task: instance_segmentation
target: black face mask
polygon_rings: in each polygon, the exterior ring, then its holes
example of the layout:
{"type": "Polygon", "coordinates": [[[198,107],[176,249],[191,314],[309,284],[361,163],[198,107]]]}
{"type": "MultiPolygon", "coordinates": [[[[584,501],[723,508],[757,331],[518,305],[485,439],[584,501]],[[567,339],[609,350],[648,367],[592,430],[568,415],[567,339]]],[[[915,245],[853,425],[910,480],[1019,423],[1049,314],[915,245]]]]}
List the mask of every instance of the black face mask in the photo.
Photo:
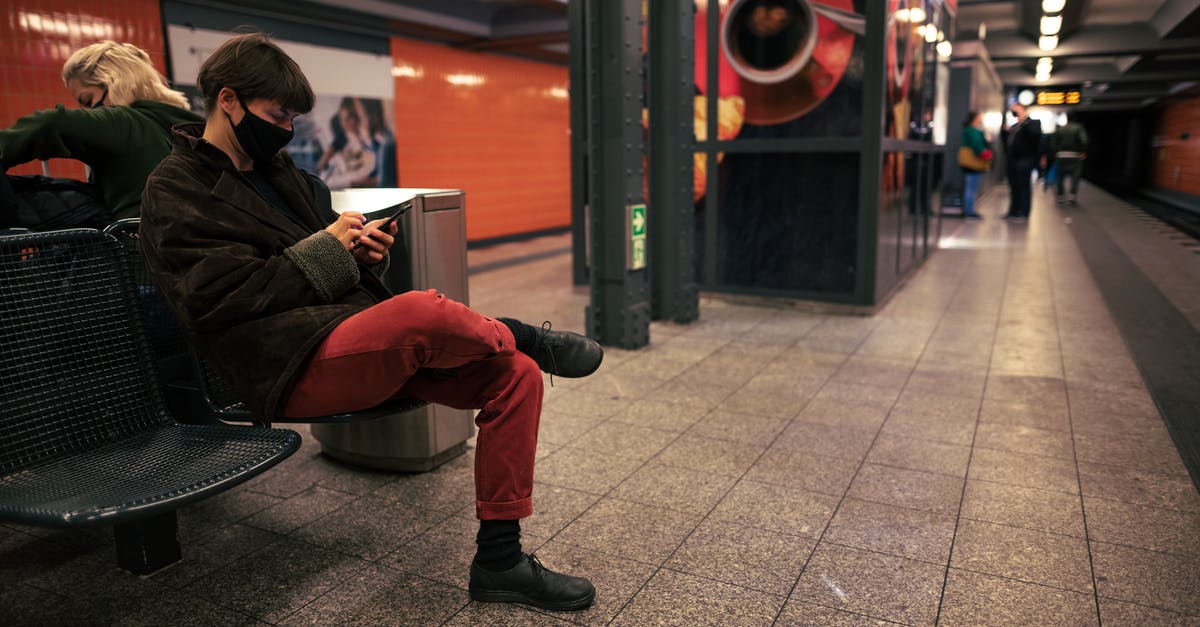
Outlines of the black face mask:
{"type": "Polygon", "coordinates": [[[236,137],[244,152],[257,164],[269,164],[275,155],[293,139],[294,131],[281,128],[255,115],[238,96],[238,99],[245,113],[241,122],[234,125],[231,117],[227,114],[236,137]]]}

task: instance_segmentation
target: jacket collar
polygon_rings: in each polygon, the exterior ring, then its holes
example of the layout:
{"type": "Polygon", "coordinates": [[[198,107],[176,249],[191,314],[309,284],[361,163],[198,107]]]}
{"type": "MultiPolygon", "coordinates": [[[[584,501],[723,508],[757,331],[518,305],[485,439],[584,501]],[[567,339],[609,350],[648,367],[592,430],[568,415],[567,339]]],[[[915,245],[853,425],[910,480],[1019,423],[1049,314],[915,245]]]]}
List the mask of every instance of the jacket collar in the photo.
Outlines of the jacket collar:
{"type": "Polygon", "coordinates": [[[302,226],[269,204],[253,187],[245,176],[237,170],[231,159],[219,148],[203,139],[205,122],[179,124],[172,128],[175,150],[198,159],[217,174],[217,180],[211,191],[216,197],[237,209],[250,214],[264,224],[286,232],[299,240],[326,226],[324,218],[318,216],[312,190],[305,175],[295,168],[283,151],[275,157],[269,169],[265,171],[268,179],[287,203],[307,224],[302,226]]]}

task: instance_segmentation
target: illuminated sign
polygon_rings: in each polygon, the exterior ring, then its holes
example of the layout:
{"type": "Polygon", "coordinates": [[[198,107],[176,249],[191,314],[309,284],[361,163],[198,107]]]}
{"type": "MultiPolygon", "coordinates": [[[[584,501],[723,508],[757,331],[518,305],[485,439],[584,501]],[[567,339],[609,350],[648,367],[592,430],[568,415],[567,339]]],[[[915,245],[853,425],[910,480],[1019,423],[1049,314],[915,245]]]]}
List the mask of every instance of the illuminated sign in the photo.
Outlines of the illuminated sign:
{"type": "Polygon", "coordinates": [[[1074,90],[1072,91],[1038,91],[1036,95],[1036,101],[1038,105],[1070,105],[1079,104],[1081,99],[1080,91],[1074,90]]]}

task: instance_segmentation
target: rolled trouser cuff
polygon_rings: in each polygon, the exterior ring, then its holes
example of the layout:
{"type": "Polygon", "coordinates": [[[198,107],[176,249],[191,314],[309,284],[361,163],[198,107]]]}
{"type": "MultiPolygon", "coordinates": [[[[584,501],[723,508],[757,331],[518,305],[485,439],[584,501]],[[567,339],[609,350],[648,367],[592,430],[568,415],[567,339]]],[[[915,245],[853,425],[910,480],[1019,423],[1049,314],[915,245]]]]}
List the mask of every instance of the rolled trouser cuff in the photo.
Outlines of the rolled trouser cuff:
{"type": "Polygon", "coordinates": [[[519,500],[506,502],[494,502],[476,501],[477,518],[481,520],[515,520],[532,516],[532,498],[528,497],[519,500]]]}

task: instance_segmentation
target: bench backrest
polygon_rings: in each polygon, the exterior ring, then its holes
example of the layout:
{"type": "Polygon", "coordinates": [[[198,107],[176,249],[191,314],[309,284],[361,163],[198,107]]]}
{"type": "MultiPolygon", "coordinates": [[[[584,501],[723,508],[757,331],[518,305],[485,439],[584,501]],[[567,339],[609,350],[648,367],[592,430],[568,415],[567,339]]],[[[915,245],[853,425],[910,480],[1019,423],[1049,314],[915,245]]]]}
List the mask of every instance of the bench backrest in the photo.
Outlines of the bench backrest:
{"type": "Polygon", "coordinates": [[[139,218],[117,220],[102,231],[114,237],[120,245],[138,291],[138,303],[146,323],[147,336],[153,353],[160,361],[190,354],[190,348],[186,333],[152,281],[140,249],[139,218]]]}
{"type": "Polygon", "coordinates": [[[0,472],[4,473],[66,453],[91,448],[174,422],[161,399],[137,301],[137,291],[116,239],[93,230],[79,229],[0,237],[0,472]]]}

